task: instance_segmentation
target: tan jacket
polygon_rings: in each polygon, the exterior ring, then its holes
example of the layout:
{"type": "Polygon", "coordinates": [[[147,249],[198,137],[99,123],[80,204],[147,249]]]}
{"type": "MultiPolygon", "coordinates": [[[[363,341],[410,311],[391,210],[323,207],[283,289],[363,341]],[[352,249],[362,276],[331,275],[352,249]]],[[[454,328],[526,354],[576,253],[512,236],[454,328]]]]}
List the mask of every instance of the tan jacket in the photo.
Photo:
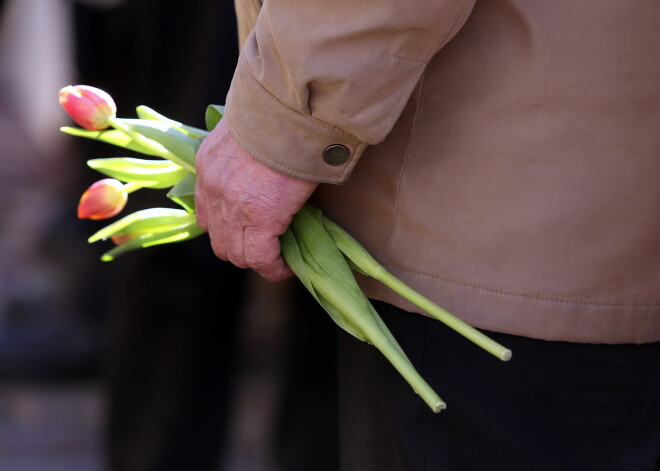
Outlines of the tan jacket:
{"type": "MultiPolygon", "coordinates": [[[[227,119],[232,133],[252,156],[272,168],[298,178],[334,184],[320,186],[314,201],[331,217],[359,239],[380,261],[412,286],[476,327],[542,339],[584,342],[637,343],[660,340],[660,2],[647,0],[553,0],[364,0],[266,0],[259,13],[259,0],[237,0],[240,30],[246,41],[227,102],[227,119]],[[336,143],[348,148],[347,162],[330,166],[323,158],[325,148],[336,143]]],[[[370,280],[361,280],[368,295],[414,311],[413,307],[370,280]]]]}

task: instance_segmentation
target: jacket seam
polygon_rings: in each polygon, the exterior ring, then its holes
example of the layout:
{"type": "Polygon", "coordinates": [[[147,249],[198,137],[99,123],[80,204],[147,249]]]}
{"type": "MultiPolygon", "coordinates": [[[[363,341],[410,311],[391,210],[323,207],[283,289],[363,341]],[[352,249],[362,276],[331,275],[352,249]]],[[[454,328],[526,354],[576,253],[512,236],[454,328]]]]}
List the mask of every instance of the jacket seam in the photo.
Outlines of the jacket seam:
{"type": "MultiPolygon", "coordinates": [[[[392,57],[403,59],[408,61],[426,64],[431,60],[432,56],[448,42],[447,38],[454,33],[454,35],[459,31],[454,31],[455,27],[465,10],[468,9],[467,2],[463,2],[460,6],[458,6],[444,35],[436,41],[431,44],[426,51],[422,54],[423,58],[413,58],[398,54],[393,54],[392,57]]],[[[470,9],[474,7],[474,2],[472,2],[470,9]]]]}
{"type": "MultiPolygon", "coordinates": [[[[399,176],[397,183],[395,198],[394,215],[394,219],[387,251],[387,263],[390,263],[391,257],[391,253],[398,226],[401,189],[405,172],[405,168],[409,158],[414,138],[414,134],[416,127],[420,110],[420,100],[418,99],[408,141],[399,176]]],[[[423,74],[419,82],[419,90],[418,95],[421,95],[424,83],[425,74],[423,74]]]]}
{"type": "MultiPolygon", "coordinates": [[[[416,78],[415,80],[409,80],[409,85],[403,88],[400,93],[396,102],[395,109],[400,109],[404,107],[406,102],[409,98],[416,85],[418,84],[420,79],[416,78]]],[[[376,131],[376,135],[370,138],[375,142],[380,141],[384,132],[384,130],[393,126],[393,123],[387,120],[382,120],[380,125],[376,131]]],[[[416,67],[421,69],[421,75],[423,75],[428,62],[416,62],[416,67]]]]}
{"type": "MultiPolygon", "coordinates": [[[[458,31],[454,31],[455,27],[465,10],[469,8],[468,7],[465,1],[456,11],[452,19],[450,27],[447,30],[444,36],[435,44],[429,48],[434,54],[442,48],[448,41],[448,39],[453,32],[453,36],[458,33],[458,31]]],[[[473,1],[470,9],[471,11],[474,7],[475,2],[473,1]]]]}
{"type": "MultiPolygon", "coordinates": [[[[410,136],[397,184],[394,213],[394,222],[387,250],[387,264],[391,259],[391,252],[398,225],[399,213],[400,192],[406,165],[410,154],[420,110],[420,100],[418,100],[412,125],[411,127],[410,136]]],[[[456,11],[452,19],[450,28],[442,38],[428,50],[433,50],[437,52],[442,46],[450,35],[462,14],[468,6],[464,5],[456,11]]],[[[421,95],[423,90],[426,67],[431,59],[423,60],[418,60],[401,57],[402,58],[424,64],[421,77],[418,81],[419,87],[418,95],[421,95]]]]}
{"type": "Polygon", "coordinates": [[[419,59],[407,57],[400,54],[391,54],[390,57],[391,57],[402,60],[419,64],[426,66],[428,64],[429,60],[430,59],[419,59]]]}
{"type": "Polygon", "coordinates": [[[395,269],[389,266],[393,271],[404,272],[416,276],[432,279],[439,282],[471,289],[485,293],[494,294],[536,301],[559,304],[564,304],[576,306],[584,306],[610,308],[649,308],[660,307],[660,303],[637,304],[629,303],[599,302],[579,301],[561,298],[556,298],[539,295],[520,293],[494,288],[489,288],[469,283],[431,275],[419,272],[403,269],[395,269]]]}

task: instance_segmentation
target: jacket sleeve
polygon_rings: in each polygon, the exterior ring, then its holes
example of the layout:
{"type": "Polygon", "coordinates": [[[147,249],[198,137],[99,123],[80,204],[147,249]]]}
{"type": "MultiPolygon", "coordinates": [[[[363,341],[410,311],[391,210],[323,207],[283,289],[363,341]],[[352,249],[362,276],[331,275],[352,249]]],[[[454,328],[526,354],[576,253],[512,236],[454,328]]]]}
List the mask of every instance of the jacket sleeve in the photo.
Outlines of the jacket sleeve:
{"type": "Polygon", "coordinates": [[[380,143],[390,131],[433,55],[454,36],[469,16],[475,0],[287,0],[266,0],[241,53],[228,96],[225,118],[231,132],[247,152],[260,162],[278,171],[303,180],[332,183],[340,183],[347,179],[366,146],[380,143]],[[339,159],[327,159],[327,147],[339,145],[339,159]]]}

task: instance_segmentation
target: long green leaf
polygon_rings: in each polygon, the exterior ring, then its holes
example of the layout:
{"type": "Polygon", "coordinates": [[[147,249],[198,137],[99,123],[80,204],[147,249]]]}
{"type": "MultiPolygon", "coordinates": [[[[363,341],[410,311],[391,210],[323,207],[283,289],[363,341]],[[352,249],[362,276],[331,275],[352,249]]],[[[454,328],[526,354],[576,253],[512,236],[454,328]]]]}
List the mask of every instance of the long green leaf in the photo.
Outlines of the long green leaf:
{"type": "Polygon", "coordinates": [[[167,225],[172,226],[180,226],[192,222],[190,218],[190,214],[184,210],[171,208],[149,208],[132,213],[99,230],[88,239],[89,243],[107,239],[115,235],[128,232],[128,228],[133,228],[135,231],[139,225],[146,226],[150,225],[159,226],[167,225]]]}
{"type": "Polygon", "coordinates": [[[292,227],[310,280],[320,304],[337,324],[358,338],[374,345],[392,364],[435,413],[445,408],[444,402],[418,373],[394,337],[359,287],[348,264],[325,228],[321,211],[306,204],[293,218],[292,227]]]}
{"type": "Polygon", "coordinates": [[[166,117],[151,108],[144,105],[140,105],[136,109],[139,118],[143,119],[160,121],[168,125],[178,129],[184,132],[193,138],[198,138],[208,136],[208,131],[184,124],[166,117]]]}
{"type": "Polygon", "coordinates": [[[127,252],[138,249],[152,246],[185,241],[202,235],[205,232],[195,223],[191,223],[183,226],[179,226],[168,230],[147,234],[137,239],[131,241],[125,244],[119,245],[107,252],[102,256],[101,260],[108,262],[127,252]]]}
{"type": "Polygon", "coordinates": [[[183,132],[162,122],[153,120],[135,119],[114,119],[134,131],[147,138],[157,142],[170,152],[194,168],[195,156],[195,140],[183,132]]]}
{"type": "Polygon", "coordinates": [[[106,175],[124,182],[134,182],[146,187],[157,189],[168,188],[173,186],[179,182],[189,172],[178,165],[168,160],[152,160],[138,159],[126,157],[112,158],[93,159],[87,161],[88,166],[106,175]]]}
{"type": "Polygon", "coordinates": [[[307,264],[301,252],[300,247],[293,231],[289,228],[280,238],[283,257],[288,265],[316,300],[338,326],[360,340],[367,341],[362,334],[355,326],[351,325],[337,308],[323,297],[318,294],[315,288],[315,284],[312,279],[319,283],[318,277],[307,264]]]}
{"type": "Polygon", "coordinates": [[[181,206],[189,212],[193,213],[195,209],[195,194],[196,176],[192,174],[188,173],[167,193],[167,197],[181,206]]]}
{"type": "Polygon", "coordinates": [[[280,237],[281,249],[282,256],[287,264],[313,296],[318,301],[318,297],[315,291],[308,272],[308,268],[304,261],[297,241],[291,228],[288,228],[286,232],[280,237]]]}
{"type": "Polygon", "coordinates": [[[142,153],[146,155],[156,156],[160,156],[160,154],[147,146],[142,145],[126,134],[119,130],[113,129],[98,131],[91,131],[79,128],[69,127],[62,127],[59,131],[75,136],[99,141],[128,149],[133,151],[142,153]]]}
{"type": "Polygon", "coordinates": [[[222,118],[224,114],[225,107],[220,105],[209,105],[206,110],[205,119],[207,128],[209,132],[215,128],[222,118]]]}
{"type": "Polygon", "coordinates": [[[307,271],[306,276],[315,291],[317,300],[339,326],[359,339],[365,341],[367,337],[362,329],[355,322],[359,312],[366,310],[368,302],[359,288],[349,267],[341,254],[326,231],[319,217],[321,213],[317,209],[307,205],[293,217],[291,228],[307,271]],[[356,313],[353,317],[347,316],[348,312],[356,313]]]}

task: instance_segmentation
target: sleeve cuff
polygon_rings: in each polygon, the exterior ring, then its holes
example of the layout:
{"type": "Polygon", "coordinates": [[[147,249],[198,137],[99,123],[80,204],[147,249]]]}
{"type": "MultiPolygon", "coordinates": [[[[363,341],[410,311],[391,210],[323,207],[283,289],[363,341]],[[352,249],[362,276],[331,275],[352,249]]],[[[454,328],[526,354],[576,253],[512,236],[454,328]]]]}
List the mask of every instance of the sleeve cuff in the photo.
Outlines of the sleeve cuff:
{"type": "Polygon", "coordinates": [[[367,145],[351,134],[299,112],[285,105],[260,84],[254,76],[245,57],[241,54],[227,99],[225,119],[231,133],[251,156],[268,167],[287,175],[303,180],[324,183],[343,183],[348,177],[367,145]]]}

